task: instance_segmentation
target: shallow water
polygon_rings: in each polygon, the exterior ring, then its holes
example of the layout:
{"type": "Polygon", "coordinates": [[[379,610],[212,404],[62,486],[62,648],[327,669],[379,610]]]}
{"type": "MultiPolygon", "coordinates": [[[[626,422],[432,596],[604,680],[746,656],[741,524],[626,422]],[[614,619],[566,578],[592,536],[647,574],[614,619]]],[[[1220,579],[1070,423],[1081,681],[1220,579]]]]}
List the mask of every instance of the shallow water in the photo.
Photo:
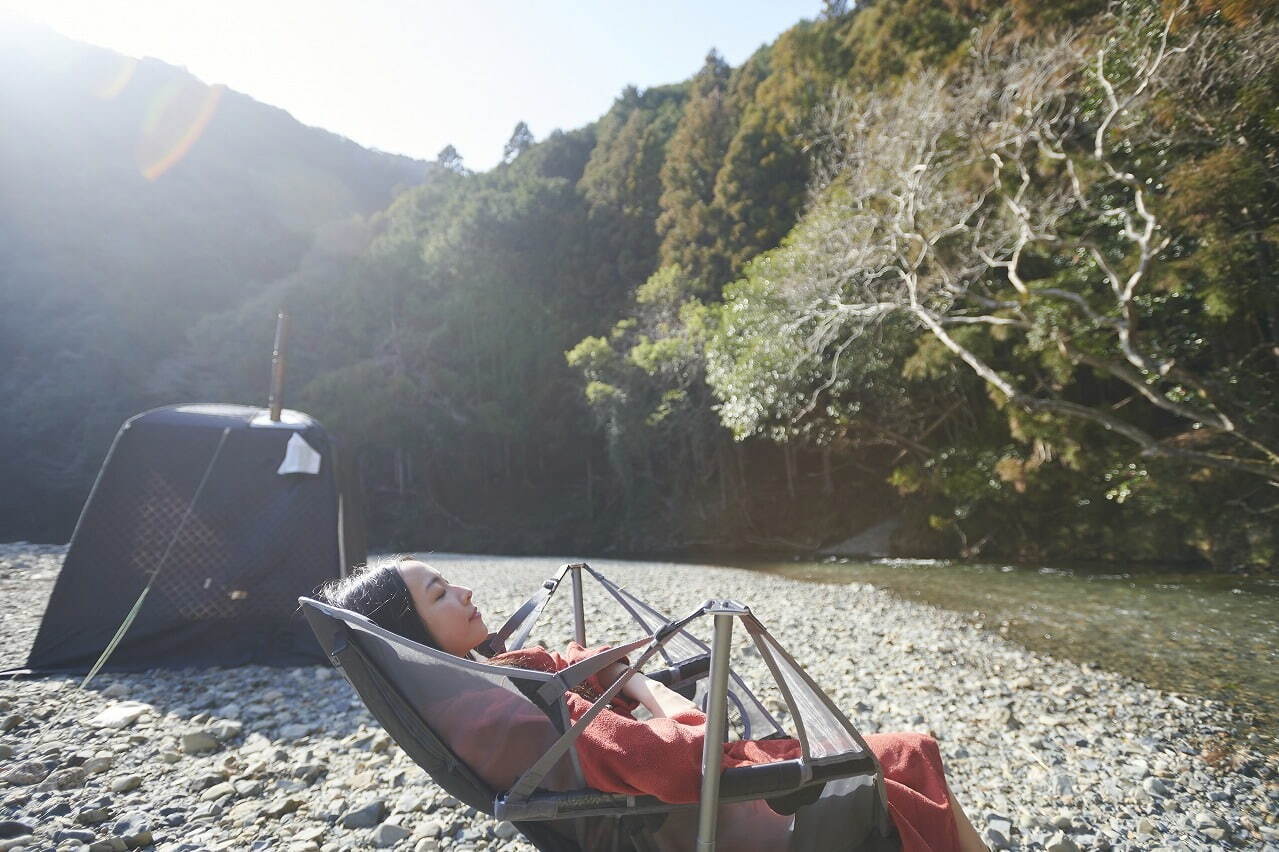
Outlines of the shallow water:
{"type": "Polygon", "coordinates": [[[1059,568],[966,564],[929,560],[878,560],[871,562],[840,561],[830,562],[777,562],[738,564],[742,567],[818,582],[867,582],[903,597],[955,611],[1032,649],[1076,661],[1096,664],[1167,691],[1203,695],[1227,701],[1242,711],[1262,737],[1279,742],[1279,580],[1111,566],[1059,568]]]}

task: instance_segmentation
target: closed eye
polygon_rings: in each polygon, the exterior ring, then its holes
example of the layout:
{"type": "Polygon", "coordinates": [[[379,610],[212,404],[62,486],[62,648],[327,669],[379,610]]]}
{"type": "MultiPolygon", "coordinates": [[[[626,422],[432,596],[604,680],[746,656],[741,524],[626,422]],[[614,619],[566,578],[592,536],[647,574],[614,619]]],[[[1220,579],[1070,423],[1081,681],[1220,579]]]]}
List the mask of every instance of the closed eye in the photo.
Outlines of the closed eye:
{"type": "Polygon", "coordinates": [[[445,595],[447,584],[442,577],[436,575],[430,579],[426,585],[427,598],[431,603],[439,600],[445,595]]]}

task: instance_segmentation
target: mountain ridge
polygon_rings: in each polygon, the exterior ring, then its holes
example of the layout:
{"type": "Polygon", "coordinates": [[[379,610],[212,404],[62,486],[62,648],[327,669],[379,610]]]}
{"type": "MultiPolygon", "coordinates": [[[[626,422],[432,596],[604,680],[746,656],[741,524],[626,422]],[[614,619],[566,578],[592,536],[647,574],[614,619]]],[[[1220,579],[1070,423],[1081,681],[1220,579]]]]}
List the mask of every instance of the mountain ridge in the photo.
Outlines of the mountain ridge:
{"type": "Polygon", "coordinates": [[[423,180],[427,164],[402,155],[370,151],[343,136],[303,124],[286,111],[221,85],[209,85],[184,69],[157,59],[138,59],[59,35],[47,28],[0,19],[0,110],[6,117],[0,136],[0,362],[0,392],[9,403],[0,414],[0,432],[9,435],[12,449],[0,463],[0,478],[15,484],[0,493],[0,535],[65,537],[76,495],[91,478],[118,423],[152,402],[147,376],[182,346],[200,317],[236,306],[295,269],[321,235],[347,219],[368,217],[386,208],[400,191],[423,180]]]}

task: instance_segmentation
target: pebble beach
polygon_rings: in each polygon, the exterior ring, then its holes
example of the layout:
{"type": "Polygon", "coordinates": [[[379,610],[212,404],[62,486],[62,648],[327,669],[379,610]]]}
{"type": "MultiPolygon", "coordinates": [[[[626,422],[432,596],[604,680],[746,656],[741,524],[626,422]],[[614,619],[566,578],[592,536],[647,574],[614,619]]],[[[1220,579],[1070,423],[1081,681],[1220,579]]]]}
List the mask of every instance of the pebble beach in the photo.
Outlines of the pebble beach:
{"type": "MultiPolygon", "coordinates": [[[[1279,849],[1279,761],[1267,742],[1243,737],[1241,721],[1221,702],[1157,691],[1127,677],[1029,652],[952,614],[893,597],[870,586],[800,582],[736,569],[663,563],[599,560],[593,567],[669,614],[685,613],[710,597],[732,597],[747,604],[863,732],[921,730],[938,738],[954,794],[991,847],[1025,851],[1279,849]]],[[[77,679],[61,676],[0,680],[0,850],[322,850],[532,850],[513,828],[461,804],[438,788],[381,730],[340,675],[331,668],[244,668],[101,674],[83,691],[77,679]]],[[[0,670],[24,663],[66,548],[19,543],[0,546],[0,670]]],[[[451,581],[470,586],[493,628],[562,563],[556,559],[433,555],[425,557],[451,581]]],[[[637,629],[601,592],[587,589],[588,645],[637,638],[637,629]]],[[[566,587],[533,638],[558,649],[571,637],[566,587]]],[[[774,708],[782,708],[758,657],[741,641],[733,665],[774,708]]]]}

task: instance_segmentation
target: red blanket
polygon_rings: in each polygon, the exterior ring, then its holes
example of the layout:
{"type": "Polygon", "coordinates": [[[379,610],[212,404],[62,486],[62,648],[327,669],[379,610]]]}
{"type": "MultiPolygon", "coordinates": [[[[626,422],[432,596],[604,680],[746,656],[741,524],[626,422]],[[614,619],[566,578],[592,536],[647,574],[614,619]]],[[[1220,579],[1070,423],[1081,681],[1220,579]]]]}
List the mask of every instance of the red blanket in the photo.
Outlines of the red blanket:
{"type": "MultiPolygon", "coordinates": [[[[636,720],[629,714],[636,706],[628,700],[618,698],[587,727],[575,744],[586,783],[602,791],[634,795],[651,795],[670,803],[696,802],[700,794],[701,756],[705,732],[705,715],[695,710],[667,718],[636,720]]],[[[947,852],[959,849],[958,834],[936,740],[924,734],[892,733],[865,737],[884,771],[889,810],[901,836],[903,852],[947,852]]],[[[724,744],[724,768],[753,765],[800,757],[800,743],[793,739],[734,741],[724,744]]],[[[537,646],[493,657],[494,664],[554,672],[603,649],[586,650],[571,642],[565,658],[537,646]]],[[[571,718],[575,723],[603,691],[601,685],[592,679],[566,698],[571,718]]]]}

